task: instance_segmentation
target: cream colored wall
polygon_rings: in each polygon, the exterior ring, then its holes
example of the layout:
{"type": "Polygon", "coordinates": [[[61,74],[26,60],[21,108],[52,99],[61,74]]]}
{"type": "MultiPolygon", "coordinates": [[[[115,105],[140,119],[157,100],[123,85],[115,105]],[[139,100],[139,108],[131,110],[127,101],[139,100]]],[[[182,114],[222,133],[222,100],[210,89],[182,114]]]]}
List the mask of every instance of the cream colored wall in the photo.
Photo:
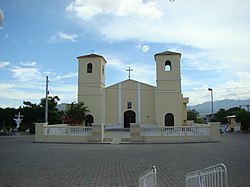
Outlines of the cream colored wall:
{"type": "Polygon", "coordinates": [[[178,90],[179,91],[181,90],[180,67],[180,59],[181,55],[175,54],[177,55],[157,55],[155,56],[156,64],[156,68],[157,72],[156,73],[157,80],[157,85],[158,89],[163,90],[170,90],[174,91],[178,90]],[[172,69],[172,71],[165,71],[165,63],[167,60],[171,61],[172,69]]]}
{"type": "Polygon", "coordinates": [[[155,87],[150,86],[145,84],[141,84],[141,115],[142,123],[145,124],[154,124],[155,122],[155,87]]]}
{"type": "Polygon", "coordinates": [[[234,128],[236,123],[235,118],[229,118],[228,122],[229,120],[229,125],[232,130],[234,128]]]}
{"type": "Polygon", "coordinates": [[[168,113],[172,113],[174,116],[174,125],[177,126],[181,126],[182,124],[182,108],[183,106],[181,94],[175,93],[160,92],[156,92],[155,96],[156,102],[156,111],[155,115],[156,121],[157,126],[165,126],[165,115],[168,113]]]}
{"type": "Polygon", "coordinates": [[[105,106],[105,115],[106,113],[105,122],[107,124],[118,124],[118,84],[114,85],[105,89],[105,99],[106,97],[105,106]]]}
{"type": "Polygon", "coordinates": [[[79,96],[79,101],[84,101],[85,105],[89,108],[87,109],[90,110],[90,114],[94,117],[94,123],[100,123],[104,122],[103,113],[102,106],[103,108],[103,102],[102,95],[82,95],[84,96],[79,96]]]}
{"type": "Polygon", "coordinates": [[[105,85],[105,74],[106,72],[104,70],[104,75],[102,72],[103,65],[105,70],[105,65],[106,61],[101,57],[84,57],[82,58],[78,58],[78,82],[94,82],[103,83],[101,84],[105,85]],[[87,65],[88,63],[92,63],[93,67],[93,72],[91,73],[87,73],[87,65]]]}
{"type": "MultiPolygon", "coordinates": [[[[124,114],[127,110],[131,110],[135,112],[136,114],[136,121],[137,123],[139,119],[138,104],[138,82],[133,80],[127,80],[120,83],[121,85],[121,125],[124,125],[124,114]],[[132,109],[128,109],[127,106],[127,102],[132,102],[132,109]]],[[[154,116],[155,110],[154,87],[146,84],[140,83],[141,97],[141,122],[145,124],[150,124],[155,123],[155,118],[154,116]]],[[[115,85],[109,87],[105,89],[106,105],[106,119],[105,123],[108,124],[119,124],[119,113],[118,115],[119,109],[119,84],[115,84],[115,85]]]]}
{"type": "Polygon", "coordinates": [[[138,106],[137,93],[137,82],[132,80],[128,80],[123,82],[122,83],[122,116],[122,123],[124,126],[124,112],[128,111],[126,110],[131,110],[135,112],[136,114],[136,122],[138,122],[138,114],[137,110],[138,106]],[[132,102],[132,108],[130,109],[127,108],[127,102],[132,102]]]}

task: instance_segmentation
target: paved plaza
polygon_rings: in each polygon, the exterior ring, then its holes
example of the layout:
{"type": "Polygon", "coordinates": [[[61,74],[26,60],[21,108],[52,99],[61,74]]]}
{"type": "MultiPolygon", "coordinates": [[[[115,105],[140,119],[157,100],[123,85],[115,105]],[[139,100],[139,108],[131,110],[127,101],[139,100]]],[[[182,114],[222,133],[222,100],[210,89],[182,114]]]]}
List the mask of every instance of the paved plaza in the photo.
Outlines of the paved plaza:
{"type": "Polygon", "coordinates": [[[227,166],[229,186],[250,186],[250,134],[228,134],[222,136],[222,141],[218,143],[161,144],[121,144],[117,145],[105,144],[64,144],[42,143],[34,143],[34,136],[4,137],[0,137],[0,145],[1,149],[0,158],[0,180],[1,186],[86,186],[115,186],[138,186],[139,175],[152,166],[155,165],[157,169],[157,180],[158,186],[185,186],[184,180],[186,173],[223,162],[227,166]]]}

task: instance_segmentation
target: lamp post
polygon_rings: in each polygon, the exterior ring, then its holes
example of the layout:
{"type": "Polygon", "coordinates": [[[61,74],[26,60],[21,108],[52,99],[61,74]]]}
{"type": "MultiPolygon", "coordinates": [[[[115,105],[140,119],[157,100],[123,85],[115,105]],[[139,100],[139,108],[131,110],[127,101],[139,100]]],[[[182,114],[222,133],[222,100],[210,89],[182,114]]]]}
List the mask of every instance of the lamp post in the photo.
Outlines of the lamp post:
{"type": "Polygon", "coordinates": [[[211,93],[211,101],[212,113],[212,117],[211,115],[212,119],[214,114],[213,111],[213,89],[212,88],[208,88],[208,91],[212,92],[211,93]]]}

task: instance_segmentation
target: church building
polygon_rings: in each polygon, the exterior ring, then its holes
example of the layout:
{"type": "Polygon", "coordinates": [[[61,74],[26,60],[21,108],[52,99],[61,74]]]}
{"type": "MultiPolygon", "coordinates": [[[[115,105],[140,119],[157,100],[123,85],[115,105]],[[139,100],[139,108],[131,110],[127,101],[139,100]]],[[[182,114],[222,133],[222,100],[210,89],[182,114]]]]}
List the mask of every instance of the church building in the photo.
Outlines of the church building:
{"type": "Polygon", "coordinates": [[[113,125],[118,125],[124,128],[130,128],[130,123],[134,123],[161,126],[181,126],[186,125],[187,115],[187,108],[188,98],[184,98],[182,94],[181,87],[180,62],[181,53],[166,51],[164,52],[155,54],[154,56],[156,63],[156,86],[149,85],[135,80],[128,79],[105,88],[105,74],[106,76],[105,66],[107,62],[104,57],[96,54],[93,54],[77,57],[78,61],[78,102],[83,101],[90,111],[90,112],[86,117],[85,125],[87,126],[93,123],[101,123],[113,125]]]}

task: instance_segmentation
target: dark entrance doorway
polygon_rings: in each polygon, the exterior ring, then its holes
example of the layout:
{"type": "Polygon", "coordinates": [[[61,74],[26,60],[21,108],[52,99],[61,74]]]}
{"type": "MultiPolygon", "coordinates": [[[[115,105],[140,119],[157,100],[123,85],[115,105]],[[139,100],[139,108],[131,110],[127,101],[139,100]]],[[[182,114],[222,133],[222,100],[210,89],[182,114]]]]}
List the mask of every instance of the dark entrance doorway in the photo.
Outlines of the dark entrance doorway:
{"type": "Polygon", "coordinates": [[[92,126],[92,124],[94,121],[94,120],[93,116],[89,114],[89,115],[86,116],[85,122],[85,126],[92,126]]]}
{"type": "Polygon", "coordinates": [[[136,115],[134,111],[129,110],[125,112],[124,113],[124,128],[130,128],[130,123],[135,123],[136,121],[136,115]]]}
{"type": "Polygon", "coordinates": [[[174,115],[171,113],[169,113],[165,115],[165,126],[174,126],[174,115]]]}

